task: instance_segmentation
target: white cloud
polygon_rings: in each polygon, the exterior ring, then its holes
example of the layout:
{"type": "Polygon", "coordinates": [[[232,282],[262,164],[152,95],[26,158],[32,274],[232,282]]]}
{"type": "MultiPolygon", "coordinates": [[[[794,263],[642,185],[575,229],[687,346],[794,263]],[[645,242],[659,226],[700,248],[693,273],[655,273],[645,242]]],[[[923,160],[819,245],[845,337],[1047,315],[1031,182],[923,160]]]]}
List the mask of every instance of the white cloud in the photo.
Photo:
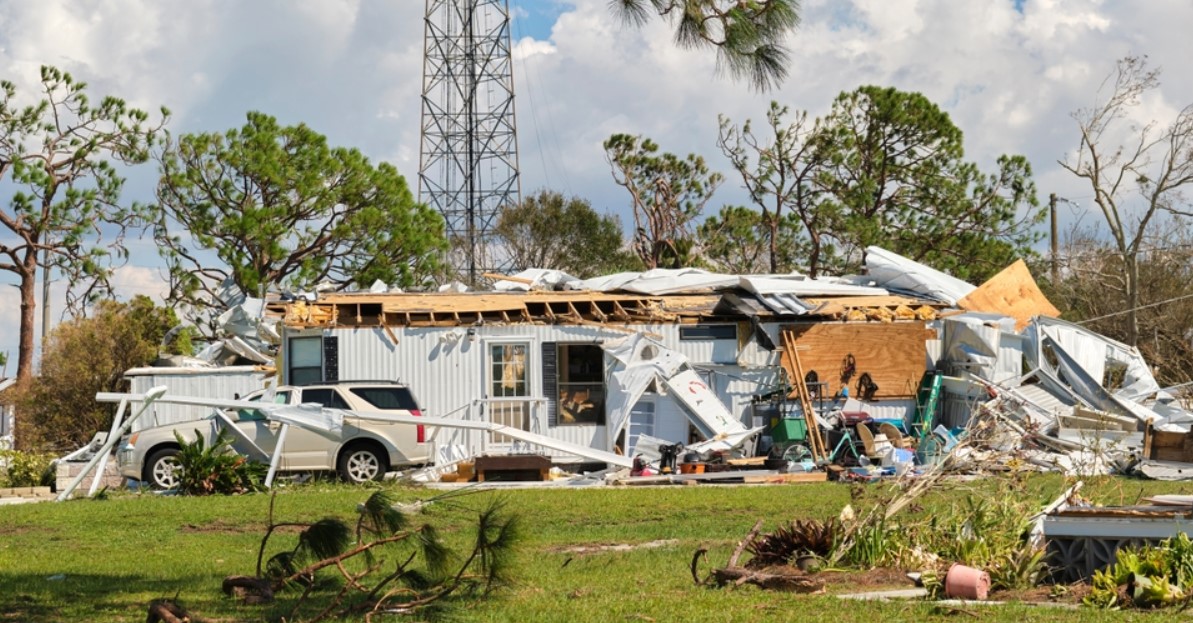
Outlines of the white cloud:
{"type": "MultiPolygon", "coordinates": [[[[611,14],[607,0],[577,0],[552,6],[560,12],[547,40],[523,37],[514,45],[522,189],[549,187],[586,197],[598,208],[627,213],[625,192],[612,183],[600,143],[614,132],[644,133],[667,151],[703,154],[713,168],[729,172],[715,145],[718,113],[738,122],[762,118],[770,99],[822,115],[837,94],[868,83],[921,92],[943,107],[965,134],[967,156],[988,169],[1000,153],[1022,153],[1032,161],[1042,199],[1051,191],[1081,202],[1090,193],[1055,164],[1078,140],[1069,111],[1091,104],[1099,84],[1124,54],[1147,54],[1154,65],[1164,67],[1163,89],[1139,108],[1140,119],[1164,118],[1193,101],[1193,75],[1184,70],[1190,51],[1186,30],[1193,21],[1193,5],[1186,0],[1099,0],[1028,0],[1017,13],[1011,0],[804,0],[802,28],[791,40],[790,76],[777,92],[759,93],[716,73],[713,51],[676,48],[671,25],[658,19],[639,29],[625,26],[611,14]]],[[[253,2],[129,0],[0,2],[0,78],[14,80],[23,93],[35,92],[38,65],[60,65],[91,85],[93,97],[112,93],[148,110],[164,104],[175,111],[171,132],[223,131],[243,124],[247,110],[262,110],[287,123],[305,122],[335,144],[358,147],[373,160],[391,160],[416,187],[421,114],[423,3],[334,0],[264,0],[253,2]]],[[[152,172],[131,178],[125,197],[146,200],[152,197],[152,172]]],[[[710,207],[745,200],[731,175],[710,207]]],[[[150,244],[134,249],[131,266],[151,269],[159,263],[150,244]]],[[[0,320],[15,313],[14,292],[0,297],[0,320]]],[[[128,273],[128,286],[151,289],[152,275],[128,273]]]]}

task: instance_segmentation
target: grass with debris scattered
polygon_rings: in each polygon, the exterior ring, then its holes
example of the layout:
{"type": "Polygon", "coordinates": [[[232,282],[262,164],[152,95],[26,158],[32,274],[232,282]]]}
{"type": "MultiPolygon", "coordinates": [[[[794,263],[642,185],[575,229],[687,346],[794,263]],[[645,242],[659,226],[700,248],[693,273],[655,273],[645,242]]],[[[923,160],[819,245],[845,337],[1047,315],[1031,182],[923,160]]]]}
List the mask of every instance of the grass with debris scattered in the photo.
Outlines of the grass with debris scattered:
{"type": "MultiPolygon", "coordinates": [[[[423,617],[451,621],[738,621],[941,620],[963,614],[998,621],[1119,620],[1124,614],[1087,609],[1074,611],[1026,605],[954,607],[921,602],[844,602],[830,595],[807,596],[763,591],[752,587],[714,589],[694,585],[688,567],[695,549],[708,548],[701,570],[724,565],[738,542],[760,518],[768,530],[796,518],[834,516],[848,503],[860,513],[889,497],[888,485],[853,486],[825,483],[793,485],[587,488],[558,490],[530,489],[475,493],[430,504],[424,512],[450,538],[462,536],[472,515],[497,495],[522,516],[523,541],[514,563],[514,585],[484,600],[456,602],[423,617]]],[[[150,599],[174,596],[197,616],[217,621],[276,621],[287,614],[292,594],[272,606],[245,606],[223,596],[220,589],[224,576],[252,573],[269,503],[268,494],[198,498],[115,493],[107,499],[7,506],[0,509],[0,621],[143,621],[150,599]]],[[[290,487],[277,496],[277,517],[300,521],[350,515],[370,490],[323,483],[290,487]]],[[[906,512],[924,517],[953,508],[959,496],[1006,496],[1007,480],[995,477],[963,482],[953,481],[927,495],[906,512]]],[[[1130,504],[1144,494],[1193,492],[1190,484],[1106,478],[1087,484],[1083,495],[1104,504],[1130,504]]],[[[910,587],[896,574],[830,574],[829,593],[910,587]]],[[[1034,475],[1022,481],[1014,494],[1034,498],[1042,507],[1068,485],[1060,476],[1034,475]]],[[[396,498],[405,501],[434,498],[443,492],[386,484],[396,498]]],[[[1145,615],[1151,620],[1186,618],[1177,612],[1145,615]]]]}

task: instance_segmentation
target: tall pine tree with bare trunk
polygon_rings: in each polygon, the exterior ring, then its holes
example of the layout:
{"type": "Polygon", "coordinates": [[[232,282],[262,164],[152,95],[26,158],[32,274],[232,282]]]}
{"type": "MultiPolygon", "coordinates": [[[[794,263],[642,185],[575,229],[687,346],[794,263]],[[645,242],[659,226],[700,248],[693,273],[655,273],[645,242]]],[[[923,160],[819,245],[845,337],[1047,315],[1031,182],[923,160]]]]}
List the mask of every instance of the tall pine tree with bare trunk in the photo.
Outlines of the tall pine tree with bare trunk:
{"type": "Polygon", "coordinates": [[[104,97],[96,104],[87,96],[85,83],[77,81],[68,73],[46,66],[41,68],[41,99],[32,105],[18,105],[14,83],[0,80],[0,183],[16,190],[0,206],[0,224],[12,235],[0,237],[0,270],[14,274],[21,299],[17,376],[22,382],[32,378],[37,279],[39,270],[58,270],[68,285],[68,304],[76,310],[109,291],[114,262],[127,256],[123,242],[127,232],[139,224],[143,215],[137,207],[119,204],[123,181],[116,165],[145,163],[170,113],[163,108],[158,120],[114,97],[104,97]]]}

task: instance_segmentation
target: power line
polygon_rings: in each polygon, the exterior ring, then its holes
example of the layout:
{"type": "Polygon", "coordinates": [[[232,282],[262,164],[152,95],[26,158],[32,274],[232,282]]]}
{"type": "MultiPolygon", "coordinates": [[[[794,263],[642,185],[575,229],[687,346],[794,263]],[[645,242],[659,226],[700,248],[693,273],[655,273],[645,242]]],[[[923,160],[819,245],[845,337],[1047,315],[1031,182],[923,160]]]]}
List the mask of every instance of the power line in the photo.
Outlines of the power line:
{"type": "Polygon", "coordinates": [[[1076,323],[1080,325],[1126,314],[1136,311],[1155,307],[1182,300],[1193,298],[1193,294],[1188,294],[1182,296],[1176,297],[1153,303],[1101,316],[1080,321],[1076,323]]]}

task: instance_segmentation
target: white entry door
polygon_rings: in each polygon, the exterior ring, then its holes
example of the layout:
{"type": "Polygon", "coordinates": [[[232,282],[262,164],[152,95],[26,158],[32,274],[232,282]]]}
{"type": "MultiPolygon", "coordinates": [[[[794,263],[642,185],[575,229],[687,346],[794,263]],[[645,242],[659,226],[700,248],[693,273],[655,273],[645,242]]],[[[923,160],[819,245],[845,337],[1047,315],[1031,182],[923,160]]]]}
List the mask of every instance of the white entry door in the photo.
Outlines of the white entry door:
{"type": "MultiPolygon", "coordinates": [[[[488,393],[485,403],[486,414],[491,422],[526,431],[532,431],[532,409],[534,401],[531,395],[531,373],[530,345],[526,342],[492,342],[487,344],[486,360],[488,393]]],[[[496,433],[490,433],[489,443],[496,445],[510,445],[514,440],[510,437],[496,433]]]]}

